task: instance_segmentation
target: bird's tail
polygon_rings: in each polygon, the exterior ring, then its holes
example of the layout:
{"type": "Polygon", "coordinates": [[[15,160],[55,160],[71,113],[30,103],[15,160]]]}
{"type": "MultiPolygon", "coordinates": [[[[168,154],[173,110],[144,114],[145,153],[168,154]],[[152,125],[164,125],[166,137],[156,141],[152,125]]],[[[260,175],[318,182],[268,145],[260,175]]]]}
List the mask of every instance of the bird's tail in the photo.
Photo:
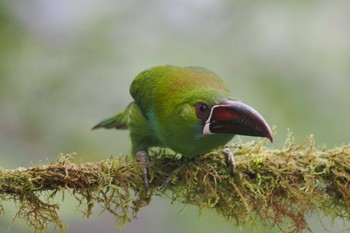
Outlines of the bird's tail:
{"type": "Polygon", "coordinates": [[[104,128],[109,129],[113,128],[118,129],[128,129],[129,110],[133,103],[134,102],[130,103],[124,111],[114,116],[104,120],[99,123],[92,128],[92,130],[94,130],[100,128],[104,128]]]}

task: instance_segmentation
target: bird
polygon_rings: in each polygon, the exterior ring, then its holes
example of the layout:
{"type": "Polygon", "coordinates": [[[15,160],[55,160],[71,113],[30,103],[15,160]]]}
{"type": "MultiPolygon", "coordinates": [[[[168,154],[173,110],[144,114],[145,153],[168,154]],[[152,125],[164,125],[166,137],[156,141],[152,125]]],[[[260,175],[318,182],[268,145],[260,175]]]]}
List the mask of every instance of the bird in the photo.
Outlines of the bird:
{"type": "MultiPolygon", "coordinates": [[[[102,128],[123,130],[128,129],[131,142],[131,153],[141,162],[148,163],[150,159],[149,154],[149,148],[154,147],[168,148],[185,157],[190,158],[202,155],[224,146],[236,135],[264,137],[273,142],[272,130],[262,115],[253,108],[236,98],[225,83],[212,71],[202,67],[196,66],[183,67],[170,65],[161,65],[149,68],[138,74],[132,82],[129,90],[133,100],[123,111],[98,123],[92,129],[102,128]]],[[[233,153],[228,148],[224,148],[223,150],[234,170],[235,166],[233,153]]],[[[144,187],[149,188],[148,167],[143,167],[144,187]]]]}

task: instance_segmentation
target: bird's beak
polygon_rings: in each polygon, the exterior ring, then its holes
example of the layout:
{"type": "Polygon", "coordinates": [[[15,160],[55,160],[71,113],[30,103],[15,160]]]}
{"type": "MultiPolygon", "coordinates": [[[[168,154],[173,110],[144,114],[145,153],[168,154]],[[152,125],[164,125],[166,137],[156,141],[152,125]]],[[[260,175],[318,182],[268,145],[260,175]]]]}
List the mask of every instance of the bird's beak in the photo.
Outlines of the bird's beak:
{"type": "Polygon", "coordinates": [[[264,137],[268,138],[272,143],[273,141],[272,133],[269,126],[265,120],[256,110],[249,106],[239,101],[227,101],[226,103],[218,105],[212,106],[210,114],[204,125],[203,134],[227,134],[242,135],[251,136],[264,137]]]}

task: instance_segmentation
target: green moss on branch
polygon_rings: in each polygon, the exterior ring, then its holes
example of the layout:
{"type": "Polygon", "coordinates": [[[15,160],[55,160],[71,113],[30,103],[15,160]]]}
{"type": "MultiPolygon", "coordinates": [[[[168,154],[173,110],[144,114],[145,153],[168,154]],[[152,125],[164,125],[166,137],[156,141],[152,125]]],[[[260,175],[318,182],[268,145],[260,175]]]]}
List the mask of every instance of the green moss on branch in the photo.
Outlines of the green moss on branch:
{"type": "Polygon", "coordinates": [[[149,166],[151,174],[151,188],[145,192],[140,170],[142,164],[127,157],[113,157],[100,162],[76,164],[69,155],[60,155],[57,162],[26,168],[0,171],[0,212],[5,213],[2,203],[6,201],[15,202],[18,209],[15,217],[24,219],[37,233],[46,230],[49,224],[53,224],[64,232],[64,226],[57,213],[60,203],[54,203],[53,198],[63,190],[69,190],[88,216],[92,213],[93,206],[98,205],[115,216],[117,223],[121,225],[133,219],[140,208],[148,204],[154,194],[168,197],[172,200],[216,211],[234,224],[254,223],[258,219],[268,226],[279,226],[284,231],[300,232],[308,228],[305,218],[308,214],[321,212],[330,217],[341,217],[349,221],[350,205],[350,149],[347,145],[327,150],[317,149],[312,137],[301,145],[293,145],[288,141],[281,149],[268,149],[263,142],[242,144],[233,148],[237,165],[236,172],[233,176],[226,164],[225,157],[220,151],[214,152],[191,160],[181,159],[173,159],[169,156],[164,156],[165,151],[156,151],[149,166]],[[171,174],[172,178],[165,190],[158,189],[171,174]]]}

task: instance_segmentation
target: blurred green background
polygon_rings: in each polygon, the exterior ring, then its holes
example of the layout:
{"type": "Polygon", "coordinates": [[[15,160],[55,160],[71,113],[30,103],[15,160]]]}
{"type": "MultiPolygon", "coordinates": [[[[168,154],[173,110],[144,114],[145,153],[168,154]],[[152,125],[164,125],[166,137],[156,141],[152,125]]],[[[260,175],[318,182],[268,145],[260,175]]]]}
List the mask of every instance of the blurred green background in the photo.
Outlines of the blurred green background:
{"type": "MultiPolygon", "coordinates": [[[[350,1],[298,1],[168,0],[124,1],[120,0],[92,1],[45,0],[0,1],[0,167],[13,168],[54,160],[60,152],[66,153],[77,152],[79,161],[99,161],[113,154],[128,153],[130,145],[127,131],[90,131],[91,127],[102,119],[120,111],[131,101],[128,91],[130,83],[139,72],[154,65],[169,64],[184,66],[196,65],[205,67],[216,72],[240,99],[257,109],[271,125],[276,125],[278,130],[273,147],[278,148],[286,138],[288,127],[293,133],[297,144],[303,142],[308,135],[313,134],[319,146],[331,147],[349,142],[350,137],[350,1]]],[[[203,232],[251,232],[249,225],[236,229],[213,212],[205,211],[200,217],[196,208],[176,203],[172,205],[168,199],[154,198],[150,206],[141,209],[138,218],[119,230],[115,226],[113,217],[107,214],[99,215],[99,208],[95,208],[94,216],[88,219],[83,218],[74,201],[66,195],[66,199],[60,211],[61,216],[68,225],[67,233],[92,232],[135,232],[150,233],[203,232]]],[[[319,217],[310,216],[309,221],[313,232],[339,232],[348,226],[340,218],[332,224],[330,220],[319,217]]],[[[0,232],[31,232],[20,219],[11,224],[15,208],[9,203],[5,216],[0,216],[0,232]]],[[[278,229],[266,230],[262,232],[278,232],[278,229]]]]}

